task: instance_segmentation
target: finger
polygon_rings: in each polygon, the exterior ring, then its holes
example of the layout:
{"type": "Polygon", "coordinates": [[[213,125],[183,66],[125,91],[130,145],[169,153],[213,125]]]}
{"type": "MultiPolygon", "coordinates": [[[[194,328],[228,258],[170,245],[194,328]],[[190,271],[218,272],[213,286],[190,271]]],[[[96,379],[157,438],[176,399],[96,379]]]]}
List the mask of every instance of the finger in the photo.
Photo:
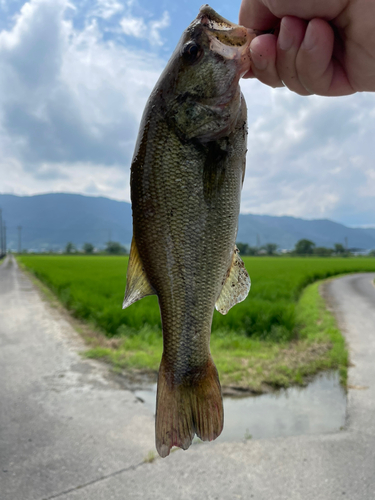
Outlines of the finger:
{"type": "Polygon", "coordinates": [[[296,61],[297,55],[304,38],[307,26],[307,22],[297,18],[288,16],[283,18],[280,27],[280,32],[278,38],[277,48],[276,67],[277,72],[284,85],[293,91],[301,95],[310,95],[311,93],[300,83],[296,67],[296,61]]]}
{"type": "Polygon", "coordinates": [[[259,79],[263,83],[273,87],[282,87],[283,84],[277,73],[275,62],[276,62],[276,43],[277,39],[275,35],[265,34],[267,35],[261,35],[255,38],[250,44],[251,66],[252,75],[259,79]]]}
{"type": "Polygon", "coordinates": [[[313,19],[308,25],[305,36],[297,55],[296,60],[296,68],[300,82],[307,91],[318,95],[331,96],[348,95],[355,92],[350,84],[347,75],[339,62],[332,58],[334,46],[334,33],[332,28],[329,23],[321,19],[313,19]]]}
{"type": "Polygon", "coordinates": [[[260,30],[268,30],[274,28],[278,21],[278,18],[270,12],[269,8],[265,6],[264,2],[261,0],[243,0],[240,7],[239,20],[239,24],[253,29],[260,30]]]}
{"type": "MultiPolygon", "coordinates": [[[[278,18],[282,18],[286,16],[293,16],[308,20],[319,17],[327,20],[331,20],[338,16],[347,6],[349,0],[315,0],[311,1],[291,0],[263,0],[264,7],[268,8],[271,13],[278,18]]],[[[254,3],[254,0],[249,2],[250,3],[254,3]]]]}

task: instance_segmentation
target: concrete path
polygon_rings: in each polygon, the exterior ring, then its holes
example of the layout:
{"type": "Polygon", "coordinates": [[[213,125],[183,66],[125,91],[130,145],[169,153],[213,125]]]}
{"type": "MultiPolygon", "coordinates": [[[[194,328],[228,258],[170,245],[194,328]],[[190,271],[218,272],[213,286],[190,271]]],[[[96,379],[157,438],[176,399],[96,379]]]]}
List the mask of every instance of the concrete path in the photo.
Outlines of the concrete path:
{"type": "Polygon", "coordinates": [[[82,359],[78,353],[84,346],[69,324],[41,298],[30,282],[17,267],[13,259],[8,259],[0,268],[0,500],[48,500],[54,498],[65,500],[199,499],[314,500],[375,500],[375,289],[371,282],[375,274],[352,275],[331,282],[328,286],[331,300],[350,346],[352,366],[349,373],[348,424],[344,430],[334,434],[247,441],[243,443],[214,443],[192,446],[187,452],[177,451],[164,460],[158,458],[152,463],[143,462],[149,451],[154,450],[154,418],[130,391],[123,389],[102,364],[82,359]]]}

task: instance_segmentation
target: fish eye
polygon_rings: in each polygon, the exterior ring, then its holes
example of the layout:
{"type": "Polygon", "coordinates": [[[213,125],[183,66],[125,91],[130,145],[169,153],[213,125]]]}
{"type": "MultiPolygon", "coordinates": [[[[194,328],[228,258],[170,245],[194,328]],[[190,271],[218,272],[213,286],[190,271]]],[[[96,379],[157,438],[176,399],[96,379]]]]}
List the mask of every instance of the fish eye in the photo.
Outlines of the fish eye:
{"type": "Polygon", "coordinates": [[[189,42],[191,43],[186,44],[183,50],[182,54],[185,61],[191,64],[197,61],[199,58],[202,52],[202,50],[200,46],[193,42],[189,42]]]}

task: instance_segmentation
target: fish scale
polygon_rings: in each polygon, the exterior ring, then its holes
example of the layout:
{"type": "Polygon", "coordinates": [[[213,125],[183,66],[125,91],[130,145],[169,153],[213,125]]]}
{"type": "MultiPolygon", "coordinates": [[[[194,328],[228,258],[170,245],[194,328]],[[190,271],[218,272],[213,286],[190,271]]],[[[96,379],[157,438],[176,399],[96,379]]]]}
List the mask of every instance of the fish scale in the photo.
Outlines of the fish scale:
{"type": "Polygon", "coordinates": [[[247,131],[245,102],[238,86],[239,77],[248,69],[250,36],[248,31],[223,19],[208,6],[204,6],[196,19],[185,32],[151,95],[143,115],[131,169],[131,192],[133,216],[133,239],[129,261],[124,308],[148,294],[158,295],[163,331],[163,353],[158,379],[156,422],[156,447],[161,456],[167,456],[172,446],[189,447],[195,433],[203,439],[212,440],[220,434],[223,424],[222,396],[217,371],[210,353],[209,344],[214,307],[224,314],[237,302],[245,298],[250,288],[250,280],[235,247],[241,190],[244,175],[247,131]],[[218,36],[221,29],[226,29],[225,37],[218,36]],[[236,43],[230,44],[231,36],[236,43]]]}

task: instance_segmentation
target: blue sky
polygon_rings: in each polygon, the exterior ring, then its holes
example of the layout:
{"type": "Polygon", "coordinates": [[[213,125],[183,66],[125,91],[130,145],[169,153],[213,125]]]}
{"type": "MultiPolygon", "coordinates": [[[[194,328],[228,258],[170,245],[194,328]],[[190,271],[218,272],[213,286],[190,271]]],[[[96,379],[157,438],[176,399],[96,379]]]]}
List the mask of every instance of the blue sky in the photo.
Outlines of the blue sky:
{"type": "MultiPolygon", "coordinates": [[[[140,118],[146,101],[158,77],[184,29],[197,14],[202,1],[137,0],[0,0],[0,192],[24,195],[51,192],[72,192],[129,201],[129,169],[140,118]]],[[[242,212],[312,218],[329,218],[346,224],[375,226],[375,95],[370,93],[340,98],[300,97],[284,89],[270,89],[255,80],[241,83],[248,107],[249,129],[247,170],[242,197],[242,212]]],[[[233,21],[237,20],[240,1],[211,1],[218,12],[233,21]]]]}

